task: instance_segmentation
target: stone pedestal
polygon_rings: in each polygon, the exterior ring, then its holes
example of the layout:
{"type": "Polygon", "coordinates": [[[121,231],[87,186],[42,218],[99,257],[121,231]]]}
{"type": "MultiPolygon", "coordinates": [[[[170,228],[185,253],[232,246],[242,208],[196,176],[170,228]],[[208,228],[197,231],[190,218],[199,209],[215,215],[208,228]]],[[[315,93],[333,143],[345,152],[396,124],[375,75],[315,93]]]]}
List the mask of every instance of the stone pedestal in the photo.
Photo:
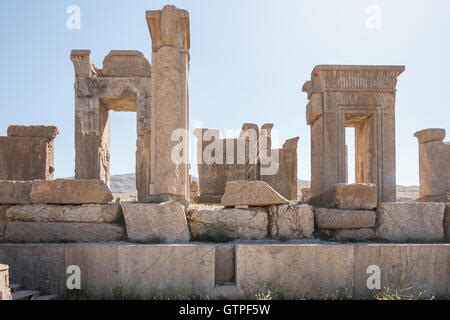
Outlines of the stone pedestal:
{"type": "Polygon", "coordinates": [[[190,39],[189,28],[189,16],[187,11],[178,9],[173,6],[167,5],[161,10],[147,11],[147,20],[152,40],[152,78],[151,82],[152,102],[152,110],[151,123],[152,133],[151,144],[152,148],[151,157],[151,172],[150,201],[155,202],[162,202],[172,199],[185,203],[189,202],[188,131],[188,78],[190,39]]]}

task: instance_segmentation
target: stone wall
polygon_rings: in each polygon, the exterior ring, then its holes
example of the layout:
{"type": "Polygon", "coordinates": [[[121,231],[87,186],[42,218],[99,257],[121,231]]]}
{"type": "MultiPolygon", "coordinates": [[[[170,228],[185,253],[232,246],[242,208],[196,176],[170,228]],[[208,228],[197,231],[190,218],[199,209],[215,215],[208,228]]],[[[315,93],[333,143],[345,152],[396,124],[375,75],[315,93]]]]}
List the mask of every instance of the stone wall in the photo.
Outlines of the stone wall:
{"type": "Polygon", "coordinates": [[[9,288],[9,267],[6,265],[0,264],[0,301],[3,300],[11,300],[11,292],[9,288]]]}
{"type": "Polygon", "coordinates": [[[450,143],[443,142],[446,133],[444,129],[426,129],[415,133],[419,143],[419,160],[420,182],[420,196],[418,201],[435,202],[448,202],[448,195],[450,192],[450,143]]]}
{"type": "Polygon", "coordinates": [[[8,137],[0,137],[0,180],[23,180],[46,179],[52,179],[54,175],[54,140],[58,132],[58,128],[51,126],[10,126],[8,129],[8,137]]]}

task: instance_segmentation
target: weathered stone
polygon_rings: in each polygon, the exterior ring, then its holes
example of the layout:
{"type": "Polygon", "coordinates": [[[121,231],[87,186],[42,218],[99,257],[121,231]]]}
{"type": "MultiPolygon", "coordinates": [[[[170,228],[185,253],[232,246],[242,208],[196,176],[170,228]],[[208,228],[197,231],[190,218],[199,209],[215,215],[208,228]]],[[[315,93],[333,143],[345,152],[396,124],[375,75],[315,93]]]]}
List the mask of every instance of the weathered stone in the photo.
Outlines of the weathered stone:
{"type": "Polygon", "coordinates": [[[0,137],[0,180],[17,180],[52,179],[54,171],[54,145],[53,141],[46,138],[38,137],[29,137],[15,136],[13,137],[0,137]]]}
{"type": "Polygon", "coordinates": [[[324,193],[310,198],[308,203],[314,206],[320,207],[344,209],[361,210],[370,210],[377,207],[377,190],[375,185],[371,184],[359,184],[361,183],[351,184],[340,183],[335,185],[324,193]]]}
{"type": "Polygon", "coordinates": [[[301,191],[301,202],[304,203],[308,203],[309,200],[311,196],[311,189],[309,188],[302,188],[301,191]]]}
{"type": "Polygon", "coordinates": [[[376,234],[374,230],[372,229],[364,228],[360,228],[362,229],[343,229],[333,230],[333,235],[336,240],[341,241],[349,240],[358,241],[366,241],[371,240],[376,238],[376,234]]]}
{"type": "Polygon", "coordinates": [[[189,15],[186,10],[182,10],[167,4],[162,10],[147,11],[146,17],[152,41],[152,58],[151,101],[152,114],[151,119],[151,171],[150,202],[161,202],[169,200],[175,200],[187,205],[189,201],[189,169],[188,134],[189,126],[188,81],[190,36],[189,15]],[[174,150],[180,150],[174,158],[174,150]]]}
{"type": "Polygon", "coordinates": [[[11,207],[10,205],[0,205],[0,242],[2,242],[4,238],[4,232],[6,227],[7,219],[6,213],[7,209],[11,207]]]}
{"type": "Polygon", "coordinates": [[[231,181],[227,183],[225,192],[221,202],[223,206],[239,206],[243,205],[254,206],[268,206],[276,204],[286,204],[290,202],[272,188],[265,182],[261,181],[231,181]]]}
{"type": "Polygon", "coordinates": [[[125,235],[125,230],[123,226],[115,224],[103,223],[90,223],[68,222],[19,222],[13,221],[7,223],[5,235],[5,242],[27,242],[31,243],[42,242],[97,242],[120,241],[124,239],[125,235]]]}
{"type": "Polygon", "coordinates": [[[376,215],[375,211],[361,210],[346,210],[338,209],[318,208],[314,209],[315,216],[315,220],[316,224],[319,229],[344,229],[367,228],[371,228],[375,226],[376,219],[376,215]]]}
{"type": "Polygon", "coordinates": [[[420,184],[419,197],[416,201],[423,202],[448,202],[448,197],[447,195],[450,191],[450,144],[443,142],[445,135],[445,129],[427,129],[418,132],[414,135],[419,139],[419,160],[420,184]]]}
{"type": "Polygon", "coordinates": [[[204,238],[225,237],[233,239],[262,239],[267,236],[268,220],[266,211],[262,208],[250,208],[248,209],[206,209],[194,210],[189,213],[188,218],[190,228],[193,238],[204,238]]]}
{"type": "Polygon", "coordinates": [[[423,241],[437,241],[442,240],[444,235],[443,230],[443,226],[445,206],[443,203],[382,203],[378,206],[377,213],[377,219],[376,234],[378,238],[394,241],[406,241],[410,240],[423,241]]]}
{"type": "Polygon", "coordinates": [[[306,82],[302,90],[307,92],[309,101],[306,112],[307,118],[307,123],[311,128],[311,190],[312,196],[316,196],[326,191],[338,183],[345,183],[347,176],[345,134],[345,127],[355,127],[355,182],[360,183],[372,183],[376,185],[379,202],[396,201],[396,190],[395,127],[395,95],[398,76],[405,70],[405,66],[368,66],[346,65],[317,65],[311,73],[311,80],[306,82]]]}
{"type": "Polygon", "coordinates": [[[31,203],[30,194],[32,187],[32,181],[8,181],[0,180],[0,204],[27,204],[31,203]]]}
{"type": "Polygon", "coordinates": [[[446,238],[446,239],[450,241],[450,203],[447,203],[446,206],[446,208],[444,220],[444,231],[446,238]]]}
{"type": "Polygon", "coordinates": [[[108,187],[103,181],[97,180],[76,180],[58,179],[49,181],[37,180],[33,182],[30,196],[33,203],[36,204],[105,204],[112,201],[113,197],[108,187]]]}
{"type": "Polygon", "coordinates": [[[414,135],[418,140],[420,144],[426,143],[434,141],[443,141],[445,137],[446,133],[445,129],[437,128],[429,128],[431,129],[426,129],[416,132],[414,135]]]}
{"type": "Polygon", "coordinates": [[[244,297],[254,299],[256,294],[271,292],[275,294],[280,293],[286,298],[300,299],[305,298],[324,298],[346,293],[351,294],[354,283],[353,274],[353,246],[349,245],[288,244],[236,244],[236,275],[238,294],[244,297]]]}
{"type": "Polygon", "coordinates": [[[36,137],[45,138],[51,140],[55,139],[59,132],[57,126],[23,126],[13,125],[8,127],[7,132],[8,137],[36,137]]]}
{"type": "Polygon", "coordinates": [[[11,300],[11,292],[9,288],[9,267],[6,265],[0,264],[0,301],[3,300],[11,300]]]}
{"type": "Polygon", "coordinates": [[[110,204],[104,205],[88,204],[79,206],[67,205],[24,205],[11,207],[7,212],[8,221],[39,222],[78,222],[101,223],[110,223],[123,221],[122,210],[120,204],[110,204]]]}
{"type": "Polygon", "coordinates": [[[298,205],[294,206],[286,205],[276,205],[269,207],[269,228],[271,237],[277,239],[291,239],[312,238],[314,230],[314,215],[313,208],[308,205],[298,205]]]}
{"type": "Polygon", "coordinates": [[[125,219],[126,227],[129,241],[154,241],[158,239],[165,241],[190,241],[190,235],[187,223],[184,206],[174,201],[164,202],[166,203],[156,204],[132,203],[123,203],[122,206],[125,219]]]}
{"type": "Polygon", "coordinates": [[[113,50],[104,58],[103,64],[102,75],[106,77],[138,77],[136,76],[150,77],[151,69],[150,63],[148,61],[141,52],[137,51],[127,50],[113,50]]]}

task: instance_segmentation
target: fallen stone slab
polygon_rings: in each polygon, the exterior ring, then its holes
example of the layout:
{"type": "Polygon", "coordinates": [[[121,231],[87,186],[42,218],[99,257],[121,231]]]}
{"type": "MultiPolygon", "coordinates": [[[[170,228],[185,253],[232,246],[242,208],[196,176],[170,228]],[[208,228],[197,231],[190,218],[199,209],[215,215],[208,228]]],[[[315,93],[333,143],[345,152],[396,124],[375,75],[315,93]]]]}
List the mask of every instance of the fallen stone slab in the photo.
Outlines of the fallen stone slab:
{"type": "Polygon", "coordinates": [[[375,184],[363,184],[359,183],[355,184],[349,184],[341,183],[335,185],[325,192],[319,195],[312,197],[308,200],[308,204],[319,207],[345,209],[360,210],[371,210],[377,208],[377,188],[375,184]]]}
{"type": "Polygon", "coordinates": [[[377,221],[376,232],[377,238],[393,241],[406,241],[410,240],[423,241],[439,241],[443,239],[444,235],[444,230],[443,225],[444,219],[445,203],[415,202],[413,203],[382,203],[378,206],[377,213],[377,221]]]}
{"type": "Polygon", "coordinates": [[[78,222],[101,223],[106,223],[123,222],[122,210],[120,204],[92,204],[73,206],[75,205],[37,205],[24,205],[14,206],[9,209],[6,214],[9,221],[38,222],[78,222]]]}
{"type": "Polygon", "coordinates": [[[58,128],[55,126],[28,126],[12,125],[8,127],[7,132],[8,137],[38,137],[50,139],[54,139],[58,134],[58,128]]]}
{"type": "Polygon", "coordinates": [[[27,204],[31,203],[30,193],[32,188],[32,181],[10,181],[0,180],[0,204],[27,204]]]}
{"type": "Polygon", "coordinates": [[[290,202],[266,183],[267,182],[259,181],[231,181],[226,183],[225,193],[222,198],[221,204],[226,207],[243,206],[247,205],[250,206],[268,206],[278,204],[287,204],[290,202]]]}
{"type": "Polygon", "coordinates": [[[151,241],[158,241],[158,240],[170,242],[175,241],[190,241],[190,235],[185,213],[185,207],[179,203],[174,201],[170,201],[159,204],[147,203],[123,203],[122,205],[128,237],[130,241],[146,242],[151,241]]]}
{"type": "Polygon", "coordinates": [[[41,243],[64,242],[105,242],[120,241],[124,239],[125,235],[125,228],[121,225],[106,223],[86,223],[64,222],[22,222],[12,221],[7,223],[5,235],[5,242],[41,243]]]}
{"type": "Polygon", "coordinates": [[[268,219],[266,210],[263,208],[252,208],[242,209],[232,208],[226,209],[203,209],[191,211],[188,215],[188,221],[193,239],[201,241],[214,241],[218,242],[222,239],[226,241],[233,239],[262,239],[266,238],[268,231],[268,219]]]}
{"type": "Polygon", "coordinates": [[[343,229],[333,230],[333,236],[336,240],[341,241],[351,240],[354,241],[365,241],[372,240],[376,238],[376,234],[374,230],[372,229],[366,228],[362,228],[360,229],[343,229]]]}
{"type": "Polygon", "coordinates": [[[293,206],[289,205],[276,205],[269,207],[269,229],[271,237],[275,239],[291,239],[312,238],[314,230],[314,212],[312,207],[308,205],[297,205],[293,206]]]}
{"type": "Polygon", "coordinates": [[[58,179],[56,180],[39,180],[33,181],[31,193],[30,195],[32,203],[37,204],[105,204],[111,202],[113,198],[112,194],[107,185],[102,180],[87,180],[77,179],[73,180],[65,179],[58,179]]]}
{"type": "Polygon", "coordinates": [[[347,210],[337,209],[319,208],[315,208],[314,210],[316,226],[320,229],[345,229],[366,228],[370,228],[375,227],[376,219],[376,212],[367,210],[347,210]]]}

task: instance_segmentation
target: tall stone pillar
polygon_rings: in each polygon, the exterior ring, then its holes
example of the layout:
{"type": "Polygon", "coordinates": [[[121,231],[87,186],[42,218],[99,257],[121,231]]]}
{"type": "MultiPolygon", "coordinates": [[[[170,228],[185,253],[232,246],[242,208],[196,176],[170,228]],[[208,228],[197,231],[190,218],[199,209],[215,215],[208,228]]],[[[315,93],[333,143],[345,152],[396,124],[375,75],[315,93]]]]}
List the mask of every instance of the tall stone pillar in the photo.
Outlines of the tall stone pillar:
{"type": "Polygon", "coordinates": [[[151,124],[152,128],[151,155],[151,171],[150,202],[160,202],[172,199],[187,204],[189,200],[188,139],[188,118],[189,114],[188,93],[189,52],[190,46],[189,15],[187,11],[178,9],[174,6],[168,5],[161,10],[147,11],[146,15],[152,42],[152,60],[151,99],[152,111],[151,124]]]}

